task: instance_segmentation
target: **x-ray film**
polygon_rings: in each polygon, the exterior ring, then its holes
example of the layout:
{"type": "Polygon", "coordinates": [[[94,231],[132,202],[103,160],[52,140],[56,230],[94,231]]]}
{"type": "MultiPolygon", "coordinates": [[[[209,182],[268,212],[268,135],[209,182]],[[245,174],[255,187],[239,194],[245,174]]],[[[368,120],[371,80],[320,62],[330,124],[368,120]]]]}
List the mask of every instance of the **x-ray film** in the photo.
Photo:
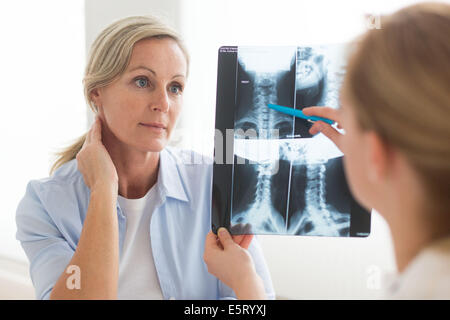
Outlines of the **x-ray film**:
{"type": "Polygon", "coordinates": [[[268,103],[299,109],[310,106],[325,106],[339,108],[339,89],[345,73],[346,44],[321,46],[255,47],[228,46],[219,48],[216,115],[215,157],[213,173],[212,212],[212,229],[215,233],[219,227],[226,227],[233,234],[268,234],[343,237],[364,237],[370,234],[370,213],[359,205],[351,195],[343,169],[343,153],[322,133],[312,136],[309,131],[313,123],[267,108],[268,103]]]}

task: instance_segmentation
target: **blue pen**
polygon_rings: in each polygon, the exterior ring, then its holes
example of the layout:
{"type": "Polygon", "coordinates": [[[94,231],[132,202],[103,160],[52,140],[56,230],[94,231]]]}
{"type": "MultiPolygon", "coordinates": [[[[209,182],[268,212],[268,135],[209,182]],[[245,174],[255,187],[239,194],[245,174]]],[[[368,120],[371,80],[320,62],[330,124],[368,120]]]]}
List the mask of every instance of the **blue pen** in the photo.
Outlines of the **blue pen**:
{"type": "Polygon", "coordinates": [[[334,121],[326,118],[314,116],[308,116],[304,114],[301,110],[297,110],[293,108],[281,106],[273,104],[268,104],[268,107],[274,110],[290,115],[307,120],[312,121],[319,121],[317,120],[323,121],[331,125],[335,122],[334,121]]]}

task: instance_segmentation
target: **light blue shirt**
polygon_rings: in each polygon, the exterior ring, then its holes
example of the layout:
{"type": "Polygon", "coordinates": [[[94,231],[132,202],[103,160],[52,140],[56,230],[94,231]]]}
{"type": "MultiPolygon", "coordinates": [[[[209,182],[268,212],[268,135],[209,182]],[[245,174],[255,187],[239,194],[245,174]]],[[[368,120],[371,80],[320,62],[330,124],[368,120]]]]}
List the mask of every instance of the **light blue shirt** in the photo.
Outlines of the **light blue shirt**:
{"type": "MultiPolygon", "coordinates": [[[[149,230],[154,261],[164,299],[235,299],[235,292],[209,273],[203,258],[205,238],[210,229],[212,173],[212,161],[196,161],[202,157],[192,151],[182,151],[168,147],[160,152],[160,165],[156,187],[158,203],[150,221],[149,230]],[[193,164],[185,163],[191,157],[193,164]]],[[[53,287],[70,262],[78,243],[86,215],[90,197],[90,191],[77,167],[77,163],[75,159],[60,167],[50,178],[29,181],[24,197],[19,204],[16,215],[17,230],[16,237],[20,242],[30,262],[30,274],[38,299],[48,299],[53,287]]],[[[269,272],[260,247],[255,236],[249,248],[257,272],[263,280],[268,298],[272,300],[275,296],[269,272]]],[[[126,231],[126,219],[117,202],[120,253],[121,255],[126,231]]]]}

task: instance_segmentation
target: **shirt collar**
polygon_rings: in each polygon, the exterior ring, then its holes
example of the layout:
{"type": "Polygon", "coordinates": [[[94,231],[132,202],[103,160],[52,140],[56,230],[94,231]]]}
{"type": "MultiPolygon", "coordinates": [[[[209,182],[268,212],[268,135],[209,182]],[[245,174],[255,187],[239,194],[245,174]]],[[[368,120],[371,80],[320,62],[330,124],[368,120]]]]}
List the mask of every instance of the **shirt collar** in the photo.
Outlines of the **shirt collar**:
{"type": "Polygon", "coordinates": [[[157,183],[159,188],[162,202],[167,197],[174,198],[185,202],[189,202],[189,197],[183,184],[183,177],[179,167],[177,163],[178,159],[167,149],[163,149],[160,153],[159,170],[157,183]]]}
{"type": "MultiPolygon", "coordinates": [[[[188,202],[190,198],[183,184],[183,177],[177,162],[182,160],[175,157],[172,152],[165,149],[163,149],[160,153],[159,167],[158,178],[156,183],[156,187],[159,195],[159,205],[163,203],[167,197],[177,199],[181,201],[188,202]]],[[[116,205],[118,212],[119,216],[123,216],[122,210],[120,206],[118,199],[116,205]]]]}

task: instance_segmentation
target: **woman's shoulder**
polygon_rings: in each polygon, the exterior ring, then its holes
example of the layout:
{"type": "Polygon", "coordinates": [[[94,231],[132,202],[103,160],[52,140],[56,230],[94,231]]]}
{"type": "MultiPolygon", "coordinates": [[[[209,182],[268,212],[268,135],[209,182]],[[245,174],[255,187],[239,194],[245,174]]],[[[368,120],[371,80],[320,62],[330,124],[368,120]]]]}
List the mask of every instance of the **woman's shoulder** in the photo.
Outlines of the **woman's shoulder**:
{"type": "Polygon", "coordinates": [[[71,182],[78,179],[82,177],[82,173],[78,170],[77,161],[76,159],[73,159],[61,165],[58,169],[57,168],[54,172],[47,180],[49,181],[60,182],[71,182]]]}
{"type": "Polygon", "coordinates": [[[52,188],[56,187],[63,188],[71,188],[73,184],[85,184],[81,173],[78,169],[76,159],[74,159],[64,164],[54,171],[52,175],[44,178],[30,180],[28,185],[32,187],[41,191],[44,191],[48,188],[52,188]]]}
{"type": "Polygon", "coordinates": [[[84,219],[88,204],[89,196],[89,189],[85,186],[83,178],[79,180],[81,173],[77,173],[77,165],[75,161],[70,161],[57,169],[50,177],[28,181],[25,192],[16,209],[16,222],[17,228],[16,239],[22,242],[29,242],[46,238],[53,239],[65,238],[72,245],[76,244],[78,236],[81,232],[82,220],[84,219]]]}
{"type": "Polygon", "coordinates": [[[194,176],[198,178],[201,176],[205,176],[210,177],[212,173],[213,162],[211,157],[197,152],[192,150],[172,147],[166,147],[163,151],[163,157],[165,161],[169,157],[172,164],[176,166],[181,175],[194,176]]]}
{"type": "MultiPolygon", "coordinates": [[[[19,204],[17,214],[24,212],[32,212],[33,208],[42,210],[43,211],[50,211],[55,207],[60,208],[63,202],[66,206],[70,203],[79,203],[81,199],[85,199],[88,195],[88,189],[85,185],[81,174],[78,170],[76,160],[74,159],[64,164],[55,171],[51,176],[39,179],[30,180],[27,184],[25,194],[19,204]]],[[[62,211],[57,209],[55,211],[57,212],[62,211]]]]}
{"type": "MultiPolygon", "coordinates": [[[[207,196],[209,198],[212,179],[212,160],[208,157],[194,151],[190,150],[171,147],[167,147],[161,152],[160,159],[161,161],[160,168],[162,176],[165,177],[164,181],[173,184],[182,186],[183,189],[191,200],[195,198],[197,199],[196,203],[200,201],[207,201],[207,196]]],[[[166,187],[173,188],[174,186],[168,186],[166,187]]]]}
{"type": "Polygon", "coordinates": [[[212,166],[213,162],[212,157],[195,151],[190,149],[185,149],[174,147],[167,147],[162,151],[169,155],[177,164],[177,165],[191,167],[208,166],[212,166]]]}

